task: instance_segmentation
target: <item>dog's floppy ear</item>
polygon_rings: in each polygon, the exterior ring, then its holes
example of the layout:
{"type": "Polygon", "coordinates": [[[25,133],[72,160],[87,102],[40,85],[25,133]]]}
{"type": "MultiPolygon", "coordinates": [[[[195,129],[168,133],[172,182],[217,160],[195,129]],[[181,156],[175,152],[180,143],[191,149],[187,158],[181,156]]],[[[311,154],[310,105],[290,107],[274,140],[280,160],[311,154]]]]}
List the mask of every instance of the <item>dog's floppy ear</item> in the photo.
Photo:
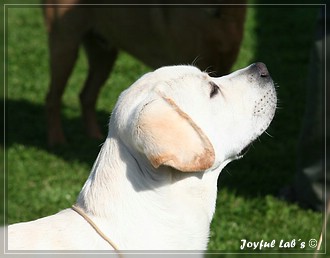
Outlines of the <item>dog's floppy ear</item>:
{"type": "Polygon", "coordinates": [[[215,158],[214,149],[208,138],[189,116],[178,107],[173,100],[164,97],[152,101],[144,106],[139,116],[138,123],[138,134],[137,139],[142,150],[155,168],[157,168],[162,165],[167,165],[184,172],[194,172],[206,170],[213,165],[215,158]]]}

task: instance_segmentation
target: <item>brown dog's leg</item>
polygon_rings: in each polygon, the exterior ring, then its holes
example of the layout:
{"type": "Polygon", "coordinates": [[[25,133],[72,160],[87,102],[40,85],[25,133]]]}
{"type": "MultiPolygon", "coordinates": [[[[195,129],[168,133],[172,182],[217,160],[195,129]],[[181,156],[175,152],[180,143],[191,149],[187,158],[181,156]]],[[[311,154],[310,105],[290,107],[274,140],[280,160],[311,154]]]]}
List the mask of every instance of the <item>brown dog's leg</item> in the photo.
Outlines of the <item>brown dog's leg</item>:
{"type": "Polygon", "coordinates": [[[85,37],[83,42],[87,54],[89,65],[89,69],[88,76],[85,83],[84,87],[80,95],[80,99],[83,116],[84,124],[86,128],[87,133],[91,138],[102,139],[103,135],[98,125],[95,110],[96,103],[99,92],[102,86],[105,82],[109,75],[112,69],[118,53],[117,49],[109,46],[103,39],[94,34],[90,34],[85,37]]]}
{"type": "MultiPolygon", "coordinates": [[[[50,85],[46,100],[46,106],[48,130],[48,144],[51,145],[62,144],[66,142],[61,123],[61,100],[64,90],[77,58],[79,47],[84,36],[90,28],[89,9],[87,8],[79,8],[72,4],[78,2],[75,0],[62,2],[69,5],[50,5],[55,2],[46,0],[47,5],[43,7],[45,21],[48,32],[49,53],[50,63],[50,85]]],[[[62,3],[60,0],[58,3],[62,3]]]]}
{"type": "Polygon", "coordinates": [[[49,43],[50,55],[50,66],[51,80],[49,90],[46,99],[47,122],[48,124],[48,142],[50,146],[58,144],[62,144],[66,142],[62,127],[61,118],[61,98],[63,94],[67,81],[71,73],[77,57],[79,46],[79,42],[71,39],[68,41],[54,35],[50,37],[49,43]]]}

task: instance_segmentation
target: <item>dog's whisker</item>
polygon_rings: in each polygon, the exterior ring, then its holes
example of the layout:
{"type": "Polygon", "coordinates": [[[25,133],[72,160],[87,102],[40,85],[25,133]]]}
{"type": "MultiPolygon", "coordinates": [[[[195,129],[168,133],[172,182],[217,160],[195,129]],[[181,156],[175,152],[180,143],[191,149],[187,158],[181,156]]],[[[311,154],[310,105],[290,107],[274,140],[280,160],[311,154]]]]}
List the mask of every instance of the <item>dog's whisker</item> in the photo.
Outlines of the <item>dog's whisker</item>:
{"type": "Polygon", "coordinates": [[[200,55],[197,55],[194,59],[191,64],[193,66],[195,66],[198,61],[199,61],[200,57],[200,55]]]}
{"type": "Polygon", "coordinates": [[[206,72],[209,76],[213,77],[216,76],[217,72],[214,70],[208,70],[211,69],[211,66],[210,66],[208,67],[203,71],[206,72]]]}
{"type": "Polygon", "coordinates": [[[264,133],[269,136],[269,137],[274,138],[271,134],[266,131],[264,133]]]}
{"type": "Polygon", "coordinates": [[[225,169],[224,172],[230,176],[232,176],[232,175],[228,169],[225,169]]]}

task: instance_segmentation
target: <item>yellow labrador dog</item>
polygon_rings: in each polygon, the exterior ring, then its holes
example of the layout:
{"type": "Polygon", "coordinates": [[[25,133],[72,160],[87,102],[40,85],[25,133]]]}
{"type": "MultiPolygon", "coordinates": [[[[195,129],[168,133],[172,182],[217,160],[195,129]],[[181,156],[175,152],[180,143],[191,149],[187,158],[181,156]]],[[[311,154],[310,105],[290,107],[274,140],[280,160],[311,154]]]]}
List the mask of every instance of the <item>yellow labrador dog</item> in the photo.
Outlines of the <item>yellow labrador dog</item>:
{"type": "Polygon", "coordinates": [[[96,160],[90,175],[80,193],[75,206],[53,215],[30,222],[18,223],[8,227],[8,249],[13,250],[22,249],[45,250],[88,250],[114,249],[127,250],[155,249],[162,250],[203,250],[207,248],[210,222],[214,213],[217,194],[217,179],[222,169],[231,161],[241,157],[243,149],[264,132],[269,125],[275,113],[277,98],[273,82],[264,63],[256,63],[223,77],[214,78],[192,66],[173,66],[163,67],[142,77],[121,94],[111,116],[108,135],[96,160]]]}

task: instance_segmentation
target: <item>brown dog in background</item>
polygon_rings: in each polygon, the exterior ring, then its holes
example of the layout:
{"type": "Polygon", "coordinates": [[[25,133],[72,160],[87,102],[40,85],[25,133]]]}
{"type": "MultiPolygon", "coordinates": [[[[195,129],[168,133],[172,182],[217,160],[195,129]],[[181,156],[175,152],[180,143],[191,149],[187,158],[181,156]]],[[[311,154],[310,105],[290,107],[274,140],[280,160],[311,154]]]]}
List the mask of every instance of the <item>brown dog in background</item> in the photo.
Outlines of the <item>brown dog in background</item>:
{"type": "MultiPolygon", "coordinates": [[[[60,110],[62,95],[77,58],[79,48],[82,43],[84,47],[88,58],[89,70],[80,98],[82,113],[88,135],[93,138],[102,138],[102,134],[96,119],[95,107],[99,91],[111,72],[119,50],[124,50],[153,68],[167,65],[192,63],[195,59],[199,59],[194,65],[204,70],[209,68],[219,76],[228,73],[237,57],[242,39],[245,16],[246,12],[245,1],[215,0],[217,4],[232,4],[226,5],[202,6],[198,7],[180,6],[134,6],[94,5],[84,6],[89,0],[44,0],[43,10],[48,31],[50,58],[50,72],[51,76],[50,85],[46,100],[48,131],[48,141],[49,145],[61,144],[66,142],[61,123],[60,110]]],[[[158,4],[155,0],[153,4],[158,4]]]]}

